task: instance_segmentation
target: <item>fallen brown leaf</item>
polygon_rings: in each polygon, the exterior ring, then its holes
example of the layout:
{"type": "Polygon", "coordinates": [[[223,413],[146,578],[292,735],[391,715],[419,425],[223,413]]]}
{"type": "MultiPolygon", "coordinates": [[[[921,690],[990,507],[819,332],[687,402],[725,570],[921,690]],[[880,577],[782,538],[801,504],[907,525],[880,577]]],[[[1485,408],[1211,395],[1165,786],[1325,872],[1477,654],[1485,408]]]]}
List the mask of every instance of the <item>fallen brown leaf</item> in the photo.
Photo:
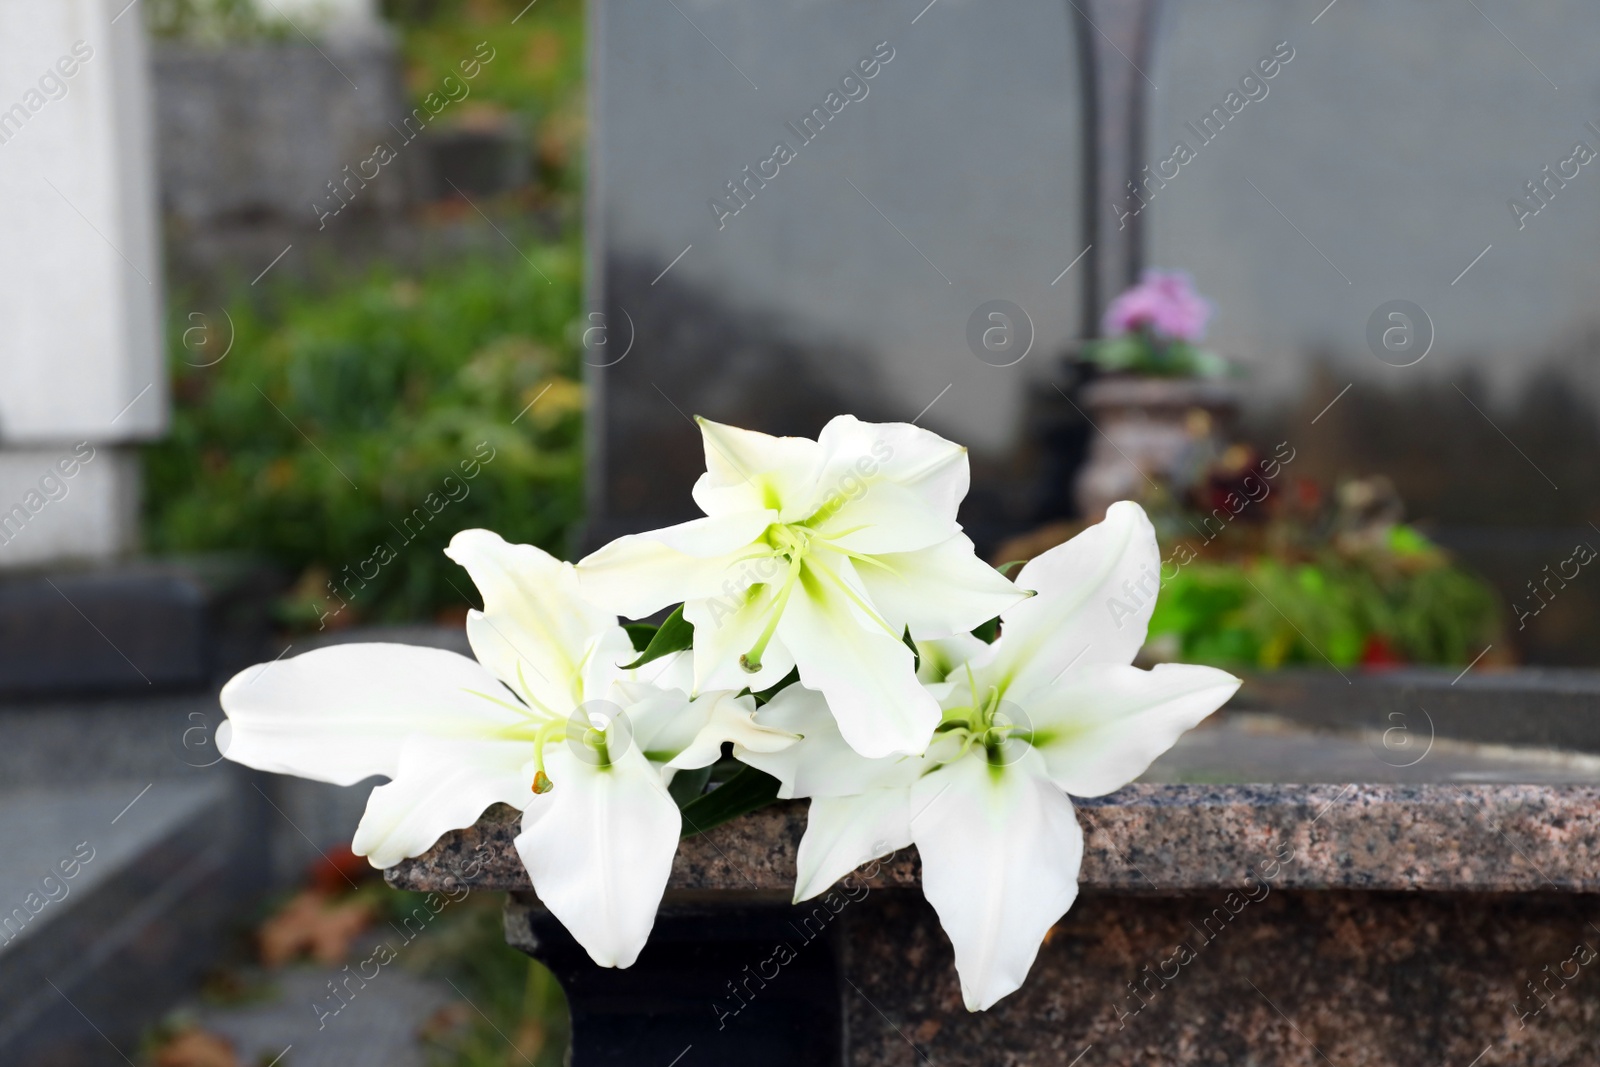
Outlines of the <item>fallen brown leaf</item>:
{"type": "Polygon", "coordinates": [[[352,941],[370,925],[374,917],[372,905],[358,899],[336,904],[324,893],[313,889],[300,892],[258,929],[258,941],[262,963],[269,967],[277,967],[306,953],[324,965],[336,965],[346,961],[352,941]]]}
{"type": "Polygon", "coordinates": [[[195,1028],[191,1028],[178,1033],[155,1053],[156,1067],[239,1067],[239,1062],[230,1041],[220,1036],[195,1028]]]}
{"type": "Polygon", "coordinates": [[[430,1015],[419,1030],[418,1036],[424,1040],[430,1041],[438,1039],[469,1024],[475,1016],[470,1006],[466,1003],[457,1001],[443,1006],[430,1015]]]}
{"type": "Polygon", "coordinates": [[[376,871],[365,857],[356,855],[348,846],[336,846],[324,853],[311,867],[309,873],[312,887],[325,894],[331,895],[355,888],[360,881],[374,878],[376,871]]]}
{"type": "Polygon", "coordinates": [[[515,1037],[513,1042],[514,1050],[523,1062],[531,1061],[537,1057],[544,1047],[547,1037],[543,1023],[536,1019],[524,1019],[515,1032],[515,1037]]]}

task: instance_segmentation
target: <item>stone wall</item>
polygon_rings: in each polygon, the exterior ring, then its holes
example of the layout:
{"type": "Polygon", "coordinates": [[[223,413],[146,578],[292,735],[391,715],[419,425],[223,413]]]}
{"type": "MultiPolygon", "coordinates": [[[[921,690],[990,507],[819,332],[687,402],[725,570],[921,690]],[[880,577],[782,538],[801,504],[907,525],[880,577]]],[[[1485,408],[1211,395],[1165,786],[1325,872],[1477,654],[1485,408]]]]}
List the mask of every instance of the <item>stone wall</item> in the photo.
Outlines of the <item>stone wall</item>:
{"type": "Polygon", "coordinates": [[[153,65],[163,208],[181,226],[197,228],[221,224],[278,221],[316,229],[323,216],[340,210],[346,202],[358,214],[391,214],[409,202],[408,160],[402,153],[400,174],[380,172],[378,180],[363,181],[361,168],[379,142],[394,142],[400,137],[392,125],[406,116],[397,54],[392,43],[378,41],[318,47],[307,44],[267,44],[218,47],[164,43],[156,51],[153,65]]]}

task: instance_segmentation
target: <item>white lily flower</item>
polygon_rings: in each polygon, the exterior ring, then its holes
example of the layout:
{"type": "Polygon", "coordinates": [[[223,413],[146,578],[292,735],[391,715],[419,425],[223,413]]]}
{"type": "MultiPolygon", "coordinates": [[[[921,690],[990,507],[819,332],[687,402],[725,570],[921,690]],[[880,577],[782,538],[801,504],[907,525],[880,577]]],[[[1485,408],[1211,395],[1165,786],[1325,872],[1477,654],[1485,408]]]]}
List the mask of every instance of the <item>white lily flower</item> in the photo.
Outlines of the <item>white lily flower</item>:
{"type": "Polygon", "coordinates": [[[753,723],[754,700],[719,692],[691,701],[677,685],[688,684],[686,666],[662,660],[630,672],[618,665],[636,658],[627,634],[613,616],[582,599],[573,567],[530,545],[511,545],[487,530],[457,533],[446,553],[468,571],[483,596],[484,611],[469,611],[466,630],[477,661],[448,651],[387,643],[336,645],[240,672],[224,687],[220,699],[227,715],[226,757],[251,767],[346,785],[380,774],[391,779],[373,790],[351,847],[381,868],[427,851],[445,831],[470,826],[491,804],[508,803],[525,813],[515,844],[540,899],[600,966],[631,966],[651,930],[680,836],[680,811],[666,789],[674,770],[710,765],[724,740],[768,752],[795,739],[753,723]]]}
{"type": "Polygon", "coordinates": [[[578,563],[578,575],[587,596],[634,619],[681,601],[685,618],[694,625],[695,681],[699,688],[764,690],[778,683],[798,665],[801,683],[824,693],[848,744],[867,757],[923,752],[941,715],[937,702],[915,680],[912,654],[902,637],[935,638],[970,631],[1018,602],[1024,594],[976,556],[955,515],[970,482],[965,449],[908,423],[871,424],[844,414],[830,421],[816,440],[769,436],[700,419],[708,470],[694,486],[694,498],[707,517],[647,533],[622,537],[578,563]]]}
{"type": "Polygon", "coordinates": [[[1162,665],[1148,671],[1130,666],[1145,637],[1159,582],[1159,556],[1153,528],[1138,505],[1121,501],[1110,508],[1104,521],[1031,561],[1018,575],[1017,584],[1039,594],[1003,613],[1001,635],[991,647],[975,639],[924,646],[924,681],[944,711],[936,740],[921,757],[868,760],[853,752],[838,733],[820,694],[790,686],[758,713],[758,721],[805,737],[783,752],[735,752],[742,760],[781,779],[780,797],[813,797],[797,860],[796,902],[815,896],[861,864],[913,843],[921,856],[924,891],[952,942],[967,1009],[984,1010],[1023,984],[1045,934],[1075,900],[1084,842],[1069,796],[1104,796],[1138,777],[1185,732],[1227,701],[1241,683],[1223,671],[1200,666],[1162,665]]]}

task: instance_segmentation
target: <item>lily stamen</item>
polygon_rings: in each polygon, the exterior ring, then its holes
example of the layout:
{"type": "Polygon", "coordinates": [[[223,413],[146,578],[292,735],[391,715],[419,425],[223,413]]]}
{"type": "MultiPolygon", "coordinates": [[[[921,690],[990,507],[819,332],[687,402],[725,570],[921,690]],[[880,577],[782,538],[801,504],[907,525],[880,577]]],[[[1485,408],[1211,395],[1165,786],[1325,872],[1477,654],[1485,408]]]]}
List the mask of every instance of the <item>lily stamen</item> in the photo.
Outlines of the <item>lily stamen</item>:
{"type": "Polygon", "coordinates": [[[544,765],[544,747],[550,740],[561,740],[565,738],[565,720],[555,719],[540,725],[536,731],[533,739],[536,773],[533,786],[533,792],[540,794],[548,792],[553,788],[553,783],[546,773],[544,765]]]}

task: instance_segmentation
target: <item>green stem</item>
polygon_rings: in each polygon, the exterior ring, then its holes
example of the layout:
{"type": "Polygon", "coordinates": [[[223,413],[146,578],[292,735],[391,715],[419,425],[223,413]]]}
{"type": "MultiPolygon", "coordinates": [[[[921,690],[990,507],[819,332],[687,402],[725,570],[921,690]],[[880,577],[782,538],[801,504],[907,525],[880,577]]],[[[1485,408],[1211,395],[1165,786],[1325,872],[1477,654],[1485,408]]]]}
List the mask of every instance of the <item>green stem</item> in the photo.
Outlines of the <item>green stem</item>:
{"type": "Polygon", "coordinates": [[[787,602],[798,579],[803,557],[803,552],[796,552],[791,558],[789,569],[771,610],[770,617],[758,639],[749,651],[740,657],[741,666],[747,673],[758,673],[762,667],[761,659],[780,621],[787,602]]]}

